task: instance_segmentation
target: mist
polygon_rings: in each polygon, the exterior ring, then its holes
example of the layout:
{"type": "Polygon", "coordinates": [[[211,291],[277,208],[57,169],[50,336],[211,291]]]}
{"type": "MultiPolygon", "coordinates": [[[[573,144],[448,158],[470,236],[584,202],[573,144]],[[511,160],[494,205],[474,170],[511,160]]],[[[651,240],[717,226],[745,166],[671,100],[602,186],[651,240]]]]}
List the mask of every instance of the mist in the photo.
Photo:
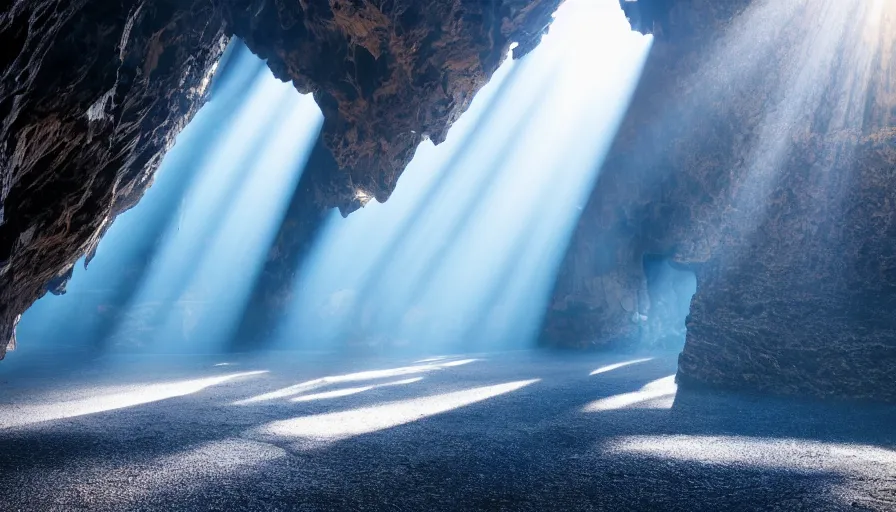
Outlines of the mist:
{"type": "MultiPolygon", "coordinates": [[[[507,60],[437,147],[428,141],[421,144],[390,199],[382,205],[359,188],[357,198],[366,207],[344,218],[335,210],[329,213],[308,254],[298,262],[288,301],[263,349],[331,351],[362,347],[420,352],[509,350],[535,347],[541,322],[567,244],[636,85],[652,38],[632,32],[616,2],[566,2],[541,45],[520,61],[507,60]],[[617,51],[591,54],[583,66],[581,49],[612,39],[617,51]]],[[[120,216],[101,243],[87,271],[78,267],[64,296],[45,296],[26,313],[19,326],[19,337],[33,347],[50,344],[111,350],[214,352],[230,348],[258,278],[320,131],[322,116],[311,98],[278,81],[239,41],[233,41],[213,80],[210,100],[183,132],[161,166],[154,184],[138,206],[120,216]]]]}

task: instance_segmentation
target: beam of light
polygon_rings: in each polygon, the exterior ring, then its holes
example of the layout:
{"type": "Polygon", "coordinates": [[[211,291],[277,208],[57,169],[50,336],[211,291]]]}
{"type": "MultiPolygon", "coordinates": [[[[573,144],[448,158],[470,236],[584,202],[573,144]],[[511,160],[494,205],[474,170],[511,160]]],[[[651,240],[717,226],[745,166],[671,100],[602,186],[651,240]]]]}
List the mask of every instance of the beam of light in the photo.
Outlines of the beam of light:
{"type": "Polygon", "coordinates": [[[674,374],[646,384],[638,391],[616,395],[591,402],[583,408],[583,412],[596,412],[629,408],[671,408],[677,389],[674,374]]]}
{"type": "Polygon", "coordinates": [[[256,432],[262,436],[292,439],[296,438],[319,442],[330,442],[378,431],[406,424],[466,406],[517,390],[539,381],[541,379],[531,379],[469,389],[437,395],[412,399],[352,410],[301,417],[273,422],[259,428],[256,432]]]}
{"type": "Polygon", "coordinates": [[[136,384],[117,389],[113,392],[105,392],[90,396],[94,392],[87,390],[81,393],[89,395],[78,399],[52,403],[19,405],[0,407],[0,429],[8,429],[43,422],[71,418],[131,407],[197,393],[207,388],[223,384],[232,380],[264,374],[268,371],[250,371],[198,379],[148,384],[136,384]]]}
{"type": "MultiPolygon", "coordinates": [[[[217,342],[225,338],[235,326],[238,312],[242,311],[250,289],[263,264],[268,247],[299,178],[299,174],[317,136],[322,120],[319,110],[310,95],[301,96],[288,84],[268,79],[256,94],[247,99],[246,114],[235,122],[223,145],[227,149],[219,152],[185,200],[184,220],[154,264],[152,279],[143,290],[146,303],[174,288],[182,291],[181,297],[169,297],[168,305],[178,300],[200,299],[198,318],[194,322],[202,325],[201,334],[208,342],[217,342]],[[253,134],[263,134],[254,141],[253,134]]],[[[164,337],[179,331],[184,318],[168,314],[167,323],[159,334],[164,337]]],[[[165,340],[156,338],[155,343],[162,345],[165,340]]]]}
{"type": "MultiPolygon", "coordinates": [[[[815,155],[815,162],[801,164],[812,175],[800,197],[811,197],[816,202],[810,208],[839,215],[842,200],[851,185],[851,175],[844,171],[858,142],[880,127],[867,118],[872,100],[889,94],[887,54],[893,50],[896,6],[892,1],[838,0],[756,0],[730,22],[721,35],[703,52],[695,73],[672,91],[648,133],[653,147],[666,148],[670,139],[697,147],[701,142],[692,139],[719,134],[721,146],[731,146],[735,170],[717,180],[725,189],[709,193],[726,202],[706,211],[724,211],[725,223],[697,220],[692,227],[698,236],[711,238],[719,234],[702,233],[728,224],[743,232],[742,238],[747,244],[767,220],[769,205],[778,203],[790,188],[780,185],[792,163],[793,150],[815,155]],[[745,124],[729,141],[732,122],[745,124]]],[[[638,167],[648,169],[646,186],[660,187],[666,154],[658,149],[636,157],[638,167]]],[[[694,168],[705,166],[710,173],[727,160],[709,151],[693,151],[682,164],[694,168]]],[[[736,259],[750,251],[732,251],[730,258],[736,259]]],[[[641,130],[635,124],[627,129],[641,130]]]]}
{"type": "MultiPolygon", "coordinates": [[[[520,114],[509,97],[534,99],[534,89],[531,83],[516,79],[526,63],[511,62],[499,69],[492,81],[477,95],[470,108],[455,124],[445,142],[437,148],[430,142],[423,142],[402,178],[401,191],[412,186],[417,194],[394,194],[384,206],[374,202],[344,221],[333,212],[330,228],[306,263],[297,281],[301,288],[290,320],[283,329],[283,338],[300,337],[304,333],[312,344],[318,339],[335,339],[347,326],[352,327],[367,323],[372,313],[365,308],[368,298],[360,296],[366,291],[391,281],[391,273],[406,264],[411,265],[431,256],[426,250],[414,255],[403,254],[408,233],[415,238],[426,235],[427,230],[448,230],[452,223],[452,216],[431,216],[433,199],[444,202],[457,193],[458,186],[468,187],[480,176],[467,174],[458,179],[451,179],[462,169],[478,159],[487,157],[488,148],[477,135],[487,133],[486,126],[496,131],[502,127],[500,119],[520,114]],[[359,320],[348,318],[360,308],[364,310],[359,320]],[[356,246],[365,248],[361,253],[348,249],[356,246]],[[479,108],[485,102],[488,115],[479,108]],[[439,169],[438,173],[427,172],[429,168],[439,169]],[[413,176],[415,182],[404,185],[413,176]],[[446,194],[439,191],[451,190],[446,194]]],[[[538,77],[538,82],[544,82],[544,77],[538,77]]]]}
{"type": "MultiPolygon", "coordinates": [[[[758,126],[759,131],[745,162],[745,171],[738,176],[735,185],[734,213],[737,225],[749,232],[753,231],[765,220],[767,206],[773,203],[772,194],[777,190],[781,172],[787,164],[788,151],[794,146],[797,138],[813,124],[812,119],[823,105],[831,78],[830,74],[842,52],[849,51],[853,43],[854,26],[860,2],[828,0],[814,3],[802,14],[813,21],[797,42],[792,42],[780,67],[776,96],[771,97],[771,105],[765,108],[763,117],[758,126]]],[[[864,104],[867,82],[860,87],[865,89],[854,96],[864,104]]],[[[829,126],[827,132],[846,129],[850,126],[829,126]]],[[[769,9],[780,10],[781,6],[769,4],[769,9]]],[[[851,120],[845,118],[840,121],[852,124],[851,120]]]]}
{"type": "Polygon", "coordinates": [[[607,365],[599,368],[593,371],[588,375],[592,376],[612,371],[621,368],[641,363],[650,361],[654,359],[653,357],[646,358],[636,359],[628,361],[607,365]]]}
{"type": "Polygon", "coordinates": [[[468,111],[453,126],[443,144],[423,143],[386,204],[371,200],[365,208],[344,219],[334,212],[313,250],[297,274],[293,304],[276,338],[280,346],[338,350],[346,344],[384,345],[436,352],[465,351],[474,345],[479,352],[523,348],[533,345],[563,253],[638,79],[651,39],[631,32],[616,1],[566,1],[542,44],[520,62],[506,63],[476,97],[468,111]],[[574,56],[597,44],[613,45],[618,51],[600,53],[586,66],[574,56]]]}
{"type": "Polygon", "coordinates": [[[896,467],[896,451],[871,445],[823,442],[811,440],[784,438],[760,438],[735,436],[681,435],[663,436],[627,436],[614,440],[608,447],[608,451],[649,455],[664,459],[697,462],[707,464],[768,469],[782,469],[791,471],[851,473],[892,474],[892,468],[896,467]]]}
{"type": "Polygon", "coordinates": [[[373,370],[341,375],[318,378],[235,402],[235,405],[245,405],[285,398],[334,384],[383,379],[399,376],[437,371],[447,368],[465,365],[478,361],[478,359],[466,359],[440,364],[433,364],[417,365],[380,370],[373,370]]]}
{"type": "Polygon", "coordinates": [[[82,347],[94,339],[107,337],[108,331],[115,328],[115,311],[132,304],[143,283],[148,279],[149,267],[162,240],[176,227],[180,202],[198,178],[201,169],[209,165],[221,146],[228,128],[245,113],[245,96],[255,96],[266,79],[264,63],[256,58],[243,46],[234,41],[225,54],[230,55],[231,65],[219,71],[228,73],[213,85],[214,98],[203,107],[177,138],[177,143],[167,154],[156,174],[153,183],[137,206],[119,216],[102,239],[92,260],[91,272],[81,271],[82,262],[86,267],[86,257],[79,260],[65,296],[46,295],[27,311],[19,328],[31,345],[46,342],[54,344],[66,343],[82,347]]]}
{"type": "MultiPolygon", "coordinates": [[[[298,274],[296,300],[277,338],[290,347],[331,348],[344,340],[434,347],[471,342],[475,334],[496,350],[531,345],[564,249],[640,73],[651,39],[630,32],[617,5],[612,0],[567,2],[557,16],[551,36],[522,62],[505,64],[452,129],[444,145],[422,144],[391,200],[383,206],[372,200],[366,209],[344,220],[334,215],[327,232],[298,274]],[[619,49],[584,67],[574,56],[578,49],[600,43],[595,37],[621,44],[619,49]]],[[[229,116],[224,123],[192,123],[163,162],[158,179],[184,174],[173,162],[189,161],[196,176],[176,192],[180,206],[151,210],[150,217],[174,211],[176,222],[167,222],[147,243],[145,270],[131,285],[132,296],[125,301],[111,301],[117,319],[108,335],[111,343],[169,350],[211,346],[232,332],[261,264],[321,121],[317,106],[265,72],[239,102],[227,105],[229,116]]],[[[134,243],[118,222],[103,242],[97,255],[113,253],[134,243]]],[[[224,63],[211,84],[212,91],[227,84],[231,63],[224,63]]],[[[148,220],[137,214],[154,204],[149,194],[130,215],[139,223],[148,220]]],[[[216,105],[215,97],[203,111],[216,105]]]]}
{"type": "MultiPolygon", "coordinates": [[[[259,273],[322,124],[322,116],[311,95],[299,95],[291,84],[277,81],[258,58],[253,55],[237,40],[229,59],[212,85],[213,96],[176,140],[176,144],[163,159],[156,182],[137,207],[121,216],[103,239],[90,273],[76,274],[69,289],[73,296],[56,299],[73,310],[80,308],[78,298],[99,310],[78,312],[89,318],[112,311],[108,316],[116,318],[108,331],[96,334],[126,348],[144,347],[154,350],[204,350],[220,346],[235,327],[259,273]],[[128,290],[127,296],[84,297],[83,293],[95,294],[101,283],[119,281],[114,286],[128,290]],[[131,252],[137,245],[139,256],[118,265],[108,264],[111,255],[131,252]],[[151,234],[140,228],[146,224],[159,225],[151,234]]],[[[67,321],[76,326],[80,321],[74,313],[67,321]]]]}
{"type": "Polygon", "coordinates": [[[325,392],[298,396],[290,399],[290,401],[297,402],[304,402],[345,397],[366,392],[374,389],[409,384],[421,381],[424,377],[417,377],[406,379],[380,384],[374,384],[366,386],[339,389],[325,392]]]}
{"type": "MultiPolygon", "coordinates": [[[[843,214],[842,201],[853,182],[848,168],[857,143],[888,124],[889,108],[869,108],[876,98],[879,106],[892,104],[892,56],[896,25],[896,3],[889,0],[755,0],[717,31],[694,46],[694,51],[676,64],[668,65],[658,53],[644,78],[644,86],[636,101],[648,109],[630,117],[622,127],[621,150],[614,155],[638,177],[640,202],[663,196],[668,170],[674,167],[691,176],[715,176],[694,192],[701,202],[711,197],[714,204],[689,220],[691,233],[682,238],[712,240],[731,235],[720,230],[736,229],[747,246],[768,221],[769,206],[794,199],[787,194],[797,192],[798,209],[834,219],[843,214]],[[810,176],[798,191],[781,183],[797,170],[810,176]],[[794,158],[806,155],[815,162],[794,164],[794,158]],[[868,114],[876,109],[878,118],[872,120],[868,114]]],[[[752,252],[735,249],[724,256],[734,261],[752,252]]]]}

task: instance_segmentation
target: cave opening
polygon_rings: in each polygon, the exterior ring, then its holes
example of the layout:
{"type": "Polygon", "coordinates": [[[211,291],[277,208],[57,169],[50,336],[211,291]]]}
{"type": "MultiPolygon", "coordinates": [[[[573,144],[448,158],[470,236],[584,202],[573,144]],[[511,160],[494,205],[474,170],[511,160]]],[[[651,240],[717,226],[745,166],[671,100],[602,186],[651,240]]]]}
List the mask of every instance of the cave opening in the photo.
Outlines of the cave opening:
{"type": "Polygon", "coordinates": [[[642,263],[650,305],[646,320],[642,329],[642,342],[648,347],[660,350],[680,351],[684,346],[687,332],[686,319],[689,314],[691,301],[697,290],[697,278],[695,272],[675,263],[668,256],[655,254],[643,254],[642,263]]]}

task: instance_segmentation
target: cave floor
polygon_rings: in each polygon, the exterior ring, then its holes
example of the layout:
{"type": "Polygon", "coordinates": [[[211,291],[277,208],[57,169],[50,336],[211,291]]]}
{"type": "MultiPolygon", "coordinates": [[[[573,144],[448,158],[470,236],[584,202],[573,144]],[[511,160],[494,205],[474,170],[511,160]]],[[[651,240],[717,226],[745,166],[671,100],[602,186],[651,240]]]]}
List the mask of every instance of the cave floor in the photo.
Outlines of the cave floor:
{"type": "Polygon", "coordinates": [[[674,389],[675,356],[667,354],[621,366],[650,356],[514,352],[455,356],[442,359],[366,357],[347,362],[319,354],[279,353],[266,356],[108,356],[94,360],[63,355],[0,363],[0,510],[614,510],[896,510],[896,407],[819,403],[674,389]]]}

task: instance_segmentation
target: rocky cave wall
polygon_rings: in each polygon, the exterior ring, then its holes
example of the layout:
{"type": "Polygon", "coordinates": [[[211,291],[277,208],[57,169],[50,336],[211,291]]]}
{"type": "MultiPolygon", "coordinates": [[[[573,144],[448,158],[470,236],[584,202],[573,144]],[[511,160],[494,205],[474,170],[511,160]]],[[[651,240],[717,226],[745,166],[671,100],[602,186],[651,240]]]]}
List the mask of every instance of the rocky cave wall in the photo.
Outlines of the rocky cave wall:
{"type": "Polygon", "coordinates": [[[886,6],[879,26],[868,27],[864,10],[874,3],[843,3],[854,11],[833,27],[843,30],[845,42],[831,55],[807,53],[805,45],[832,44],[818,34],[821,21],[809,2],[795,2],[786,19],[762,18],[770,13],[759,8],[768,2],[692,0],[641,2],[625,5],[641,23],[657,33],[635,96],[571,243],[545,324],[545,342],[579,346],[635,345],[643,317],[651,315],[641,262],[644,255],[664,256],[697,272],[698,286],[687,322],[687,341],[679,361],[678,382],[791,394],[896,400],[896,220],[896,12],[886,6]],[[637,3],[650,9],[636,14],[637,3]]]}
{"type": "MultiPolygon", "coordinates": [[[[176,136],[204,102],[215,66],[232,34],[241,37],[255,53],[265,59],[277,78],[292,81],[300,92],[312,92],[326,117],[320,142],[337,163],[312,173],[313,183],[304,182],[295,201],[312,199],[317,210],[338,206],[345,215],[374,198],[386,200],[420,141],[427,137],[440,143],[452,122],[466,109],[476,91],[486,83],[515,42],[514,56],[521,56],[533,48],[547,29],[560,0],[441,1],[329,0],[14,0],[0,6],[0,292],[0,358],[15,345],[15,326],[21,313],[46,291],[62,293],[76,259],[92,250],[115,217],[135,204],[152,181],[154,172],[176,136]]],[[[305,244],[286,232],[277,239],[292,241],[274,252],[299,250],[305,244]]],[[[294,205],[290,212],[307,211],[307,207],[294,205]]]]}
{"type": "MultiPolygon", "coordinates": [[[[788,393],[896,400],[896,320],[891,313],[896,303],[896,166],[894,40],[893,16],[881,30],[865,85],[844,79],[860,59],[842,52],[812,78],[814,100],[783,122],[775,116],[786,111],[786,72],[813,21],[797,9],[788,25],[749,17],[760,1],[644,0],[621,3],[636,28],[657,34],[640,85],[573,237],[545,324],[544,339],[549,343],[582,346],[631,345],[651,309],[642,262],[645,255],[663,257],[697,272],[699,284],[688,321],[687,343],[680,359],[679,381],[788,393]],[[784,27],[762,33],[773,41],[760,56],[737,53],[736,37],[743,26],[784,27]],[[786,130],[766,134],[770,119],[786,130]],[[772,161],[756,148],[770,148],[772,161]],[[851,104],[860,90],[861,106],[851,104]]],[[[13,344],[16,318],[45,291],[62,292],[76,258],[92,250],[115,216],[137,203],[173,138],[202,104],[215,65],[231,35],[240,35],[279,77],[314,95],[326,118],[317,150],[321,167],[304,175],[255,294],[259,305],[289,294],[279,288],[320,221],[319,212],[333,206],[348,214],[371,199],[386,200],[419,142],[427,137],[439,142],[516,41],[516,57],[536,46],[560,0],[447,1],[123,0],[16,0],[0,8],[0,356],[13,344]]]]}
{"type": "Polygon", "coordinates": [[[49,287],[60,293],[77,257],[93,250],[115,216],[135,204],[149,185],[165,151],[202,103],[210,74],[227,41],[220,13],[207,1],[98,1],[16,0],[0,8],[0,204],[0,355],[15,344],[14,328],[20,314],[49,287]]]}

